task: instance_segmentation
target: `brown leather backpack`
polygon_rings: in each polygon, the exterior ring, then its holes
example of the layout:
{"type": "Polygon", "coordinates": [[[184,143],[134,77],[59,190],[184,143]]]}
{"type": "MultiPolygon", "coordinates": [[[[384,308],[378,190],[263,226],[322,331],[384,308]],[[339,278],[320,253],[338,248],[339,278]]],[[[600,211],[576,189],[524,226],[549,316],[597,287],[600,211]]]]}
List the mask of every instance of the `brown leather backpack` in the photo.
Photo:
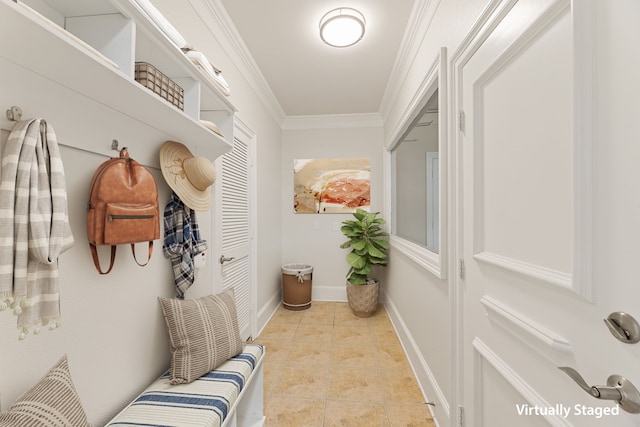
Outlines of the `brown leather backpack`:
{"type": "Polygon", "coordinates": [[[130,158],[126,148],[121,149],[119,158],[112,158],[101,164],[93,175],[90,186],[87,219],[87,232],[94,263],[99,274],[108,274],[113,267],[117,244],[130,244],[134,259],[138,265],[145,266],[151,257],[153,249],[153,240],[160,239],[160,224],[157,185],[152,174],[138,162],[130,158]],[[100,266],[97,250],[97,245],[111,245],[111,258],[108,270],[103,272],[100,266]],[[148,242],[148,259],[144,264],[139,263],[136,257],[134,243],[148,242]]]}

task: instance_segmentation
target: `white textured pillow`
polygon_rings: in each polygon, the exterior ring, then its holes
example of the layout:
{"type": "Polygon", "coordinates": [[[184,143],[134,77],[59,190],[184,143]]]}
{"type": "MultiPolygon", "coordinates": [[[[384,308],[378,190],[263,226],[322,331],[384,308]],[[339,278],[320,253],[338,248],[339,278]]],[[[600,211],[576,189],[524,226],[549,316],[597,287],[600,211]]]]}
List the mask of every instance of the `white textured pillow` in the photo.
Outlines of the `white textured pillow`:
{"type": "Polygon", "coordinates": [[[230,358],[242,352],[244,346],[239,333],[236,305],[233,290],[228,290],[216,295],[212,295],[196,299],[159,298],[169,334],[171,355],[170,384],[178,384],[189,383],[214,369],[230,358]]]}
{"type": "Polygon", "coordinates": [[[70,375],[68,367],[67,357],[65,354],[38,383],[16,401],[7,412],[0,413],[0,427],[14,427],[18,426],[41,427],[90,427],[70,375]]]}

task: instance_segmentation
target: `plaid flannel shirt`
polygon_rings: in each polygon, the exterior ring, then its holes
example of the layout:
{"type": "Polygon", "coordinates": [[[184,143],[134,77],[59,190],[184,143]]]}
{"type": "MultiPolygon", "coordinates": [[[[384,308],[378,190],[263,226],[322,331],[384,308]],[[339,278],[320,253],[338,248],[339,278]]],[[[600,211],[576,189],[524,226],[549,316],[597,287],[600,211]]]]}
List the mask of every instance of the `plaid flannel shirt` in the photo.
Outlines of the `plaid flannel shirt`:
{"type": "Polygon", "coordinates": [[[170,200],[165,207],[164,216],[164,224],[165,236],[163,248],[164,257],[170,258],[175,278],[175,284],[179,300],[184,298],[185,291],[193,284],[195,277],[195,268],[193,262],[194,256],[207,249],[207,242],[200,239],[200,234],[195,212],[186,206],[173,191],[170,200]]]}

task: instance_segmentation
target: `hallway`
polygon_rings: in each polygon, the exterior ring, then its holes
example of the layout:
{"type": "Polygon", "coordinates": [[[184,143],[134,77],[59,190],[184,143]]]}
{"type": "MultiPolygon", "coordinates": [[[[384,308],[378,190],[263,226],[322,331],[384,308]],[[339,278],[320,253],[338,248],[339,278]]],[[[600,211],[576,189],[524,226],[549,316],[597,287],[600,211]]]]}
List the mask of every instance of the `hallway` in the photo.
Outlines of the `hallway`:
{"type": "Polygon", "coordinates": [[[293,312],[280,307],[255,342],[263,344],[267,347],[265,365],[265,405],[266,427],[306,426],[384,426],[398,427],[402,426],[435,427],[423,397],[384,307],[380,306],[373,316],[365,319],[354,316],[347,303],[313,302],[312,307],[305,311],[293,312]]]}

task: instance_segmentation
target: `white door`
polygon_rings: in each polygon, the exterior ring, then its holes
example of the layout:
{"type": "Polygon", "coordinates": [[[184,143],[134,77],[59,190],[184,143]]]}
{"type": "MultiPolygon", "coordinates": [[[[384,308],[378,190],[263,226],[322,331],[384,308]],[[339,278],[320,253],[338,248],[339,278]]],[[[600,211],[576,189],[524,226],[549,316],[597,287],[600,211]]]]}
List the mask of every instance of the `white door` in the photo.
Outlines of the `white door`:
{"type": "Polygon", "coordinates": [[[215,186],[215,212],[216,232],[214,236],[216,252],[215,260],[218,276],[215,282],[219,292],[232,288],[235,294],[241,337],[245,340],[255,334],[255,279],[252,273],[253,264],[252,249],[252,206],[253,208],[251,186],[252,179],[251,164],[254,136],[253,132],[236,120],[234,127],[234,139],[233,150],[217,159],[216,164],[218,175],[215,186]]]}
{"type": "Polygon", "coordinates": [[[621,410],[615,401],[594,399],[558,367],[569,366],[581,374],[588,386],[607,385],[608,376],[618,373],[640,388],[640,344],[624,343],[615,338],[603,321],[612,312],[625,312],[640,320],[640,286],[637,271],[640,260],[640,61],[636,44],[640,37],[640,2],[633,0],[507,0],[491,2],[464,45],[452,61],[454,105],[461,118],[454,145],[456,164],[457,255],[465,265],[455,283],[458,296],[458,359],[457,391],[465,426],[486,427],[536,426],[617,427],[640,426],[640,415],[621,410]]]}

